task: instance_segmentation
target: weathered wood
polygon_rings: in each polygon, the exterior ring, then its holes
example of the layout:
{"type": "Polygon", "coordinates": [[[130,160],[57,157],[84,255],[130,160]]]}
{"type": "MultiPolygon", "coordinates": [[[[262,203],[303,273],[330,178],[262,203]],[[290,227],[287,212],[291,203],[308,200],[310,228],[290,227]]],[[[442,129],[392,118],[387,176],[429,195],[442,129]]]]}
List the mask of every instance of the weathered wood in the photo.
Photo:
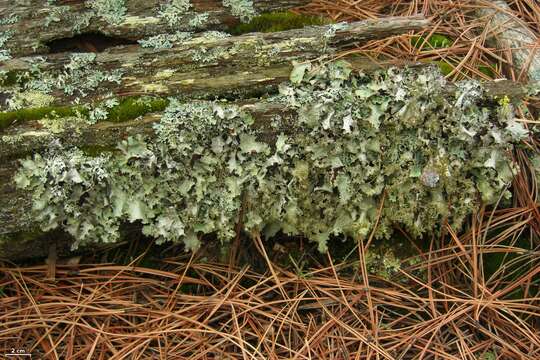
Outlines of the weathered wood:
{"type": "MultiPolygon", "coordinates": [[[[10,51],[13,57],[35,54],[46,54],[49,50],[46,44],[52,41],[86,33],[99,33],[128,40],[139,40],[153,35],[178,31],[226,30],[238,24],[241,20],[231,14],[231,9],[224,7],[221,0],[191,0],[192,7],[179,16],[177,22],[173,24],[169,23],[165,17],[159,15],[162,6],[169,4],[170,0],[125,0],[125,13],[118,22],[112,22],[102,16],[92,8],[92,1],[57,0],[54,5],[42,0],[1,0],[0,5],[0,20],[17,19],[14,23],[0,24],[0,33],[8,31],[11,35],[4,48],[10,51]],[[204,14],[206,19],[190,26],[190,21],[204,14]]],[[[257,13],[262,13],[292,8],[306,4],[310,0],[253,0],[254,8],[257,13]]]]}
{"type": "Polygon", "coordinates": [[[32,57],[17,58],[7,61],[0,67],[0,71],[23,73],[33,71],[38,80],[48,78],[55,82],[62,77],[61,85],[50,93],[54,98],[53,105],[69,105],[76,99],[83,103],[93,102],[112,92],[118,97],[136,95],[176,95],[193,98],[234,97],[248,97],[264,93],[288,77],[293,61],[305,61],[325,56],[334,56],[341,49],[370,40],[424,28],[429,24],[428,20],[418,16],[372,20],[339,25],[317,26],[273,33],[256,33],[233,37],[219,38],[198,37],[176,44],[171,49],[148,49],[137,45],[116,47],[95,55],[94,59],[85,64],[82,75],[91,77],[93,72],[122,74],[118,82],[102,81],[96,89],[85,90],[84,97],[77,89],[72,95],[65,92],[66,85],[73,83],[74,87],[84,85],[79,83],[81,74],[65,77],[72,58],[70,54],[55,54],[45,57],[43,63],[32,57]]]}

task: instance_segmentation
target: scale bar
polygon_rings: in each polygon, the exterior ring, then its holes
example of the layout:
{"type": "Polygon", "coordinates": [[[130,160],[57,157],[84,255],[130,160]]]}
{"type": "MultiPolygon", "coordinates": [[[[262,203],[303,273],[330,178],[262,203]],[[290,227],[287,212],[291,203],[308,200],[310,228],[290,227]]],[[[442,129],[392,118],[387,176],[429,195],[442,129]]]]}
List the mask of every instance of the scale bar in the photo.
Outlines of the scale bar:
{"type": "Polygon", "coordinates": [[[6,357],[24,356],[30,356],[30,357],[33,355],[26,353],[23,353],[19,354],[5,354],[6,357]]]}

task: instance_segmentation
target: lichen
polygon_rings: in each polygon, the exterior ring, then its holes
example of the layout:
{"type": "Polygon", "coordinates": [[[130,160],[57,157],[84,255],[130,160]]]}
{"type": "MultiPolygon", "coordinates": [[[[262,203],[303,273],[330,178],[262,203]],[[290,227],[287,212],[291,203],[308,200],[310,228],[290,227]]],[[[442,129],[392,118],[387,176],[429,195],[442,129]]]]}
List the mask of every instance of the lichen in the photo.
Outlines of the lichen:
{"type": "Polygon", "coordinates": [[[0,61],[4,61],[10,59],[11,57],[11,51],[8,49],[4,48],[7,42],[11,39],[13,35],[13,31],[9,30],[5,30],[7,31],[1,31],[0,34],[0,61]]]}
{"type": "Polygon", "coordinates": [[[104,19],[107,23],[115,25],[120,24],[124,20],[127,10],[124,0],[94,0],[89,2],[89,6],[96,12],[98,16],[104,19]]]}
{"type": "MultiPolygon", "coordinates": [[[[192,60],[196,62],[209,63],[213,62],[220,59],[226,58],[230,53],[235,51],[234,45],[232,49],[226,46],[213,46],[209,48],[205,45],[201,45],[196,48],[190,51],[192,60]]],[[[231,36],[227,33],[216,31],[208,31],[200,34],[196,37],[191,40],[196,41],[204,40],[204,43],[207,44],[211,41],[217,41],[231,36]]]]}
{"type": "Polygon", "coordinates": [[[138,41],[141,46],[145,48],[162,49],[167,49],[173,47],[174,43],[183,41],[192,37],[192,33],[188,32],[178,32],[171,34],[161,34],[150,37],[146,39],[142,39],[138,41]]]}
{"type": "Polygon", "coordinates": [[[368,271],[381,277],[388,280],[392,278],[392,276],[398,273],[402,266],[403,259],[395,256],[395,251],[388,247],[383,245],[378,247],[372,246],[368,250],[365,257],[366,265],[368,271]]]}
{"type": "MultiPolygon", "coordinates": [[[[8,104],[12,104],[11,109],[16,109],[21,96],[30,96],[35,99],[40,98],[43,100],[50,98],[50,94],[56,91],[61,91],[70,96],[73,96],[75,103],[106,83],[120,83],[124,71],[120,69],[108,70],[95,69],[96,53],[75,53],[70,55],[69,61],[62,68],[51,70],[47,68],[47,62],[46,58],[37,56],[29,59],[30,65],[29,69],[25,71],[19,71],[7,78],[14,87],[6,89],[6,93],[10,95],[8,99],[8,104]],[[14,75],[17,79],[12,79],[14,75]]],[[[37,104],[21,104],[24,106],[41,106],[37,104]]]]}
{"type": "Polygon", "coordinates": [[[230,8],[232,15],[238,18],[243,22],[248,22],[256,16],[256,12],[252,0],[222,0],[223,6],[230,8]]]}
{"type": "Polygon", "coordinates": [[[325,251],[327,239],[333,234],[343,234],[357,238],[367,237],[377,221],[379,205],[384,197],[384,204],[375,234],[378,238],[390,236],[394,223],[399,223],[414,236],[437,230],[445,220],[458,229],[467,215],[480,206],[480,197],[487,203],[495,203],[501,194],[509,196],[507,188],[516,170],[509,153],[513,145],[529,135],[524,127],[514,119],[512,105],[494,101],[484,94],[482,87],[476,82],[459,83],[455,95],[448,95],[444,78],[432,68],[380,70],[371,74],[353,73],[347,63],[340,61],[324,65],[298,64],[290,77],[292,81],[281,85],[279,94],[261,101],[256,107],[268,106],[296,115],[293,119],[275,116],[273,120],[262,123],[254,118],[253,107],[242,108],[223,101],[182,102],[172,97],[159,122],[154,125],[154,136],[133,136],[118,143],[118,153],[89,156],[80,150],[55,144],[44,154],[37,154],[23,161],[15,179],[17,186],[30,192],[33,198],[33,212],[44,230],[62,227],[75,237],[76,243],[113,242],[119,240],[119,227],[124,222],[141,222],[144,233],[161,241],[182,241],[188,249],[197,249],[201,234],[215,233],[223,242],[233,238],[240,212],[244,230],[271,236],[280,230],[287,234],[305,236],[318,243],[319,251],[325,251]]]}
{"type": "Polygon", "coordinates": [[[66,5],[67,6],[57,6],[51,7],[47,16],[45,19],[44,24],[45,27],[49,27],[52,23],[57,23],[61,21],[62,19],[68,15],[70,11],[70,7],[66,5]]]}
{"type": "Polygon", "coordinates": [[[184,30],[185,31],[191,31],[203,28],[208,23],[209,13],[203,12],[197,12],[193,11],[192,6],[189,0],[170,0],[167,4],[162,4],[158,13],[158,18],[165,20],[171,28],[184,30]]]}
{"type": "Polygon", "coordinates": [[[13,110],[18,110],[24,108],[45,107],[49,105],[54,101],[54,97],[50,95],[38,91],[31,90],[23,92],[14,92],[11,97],[7,101],[8,109],[13,110]]]}

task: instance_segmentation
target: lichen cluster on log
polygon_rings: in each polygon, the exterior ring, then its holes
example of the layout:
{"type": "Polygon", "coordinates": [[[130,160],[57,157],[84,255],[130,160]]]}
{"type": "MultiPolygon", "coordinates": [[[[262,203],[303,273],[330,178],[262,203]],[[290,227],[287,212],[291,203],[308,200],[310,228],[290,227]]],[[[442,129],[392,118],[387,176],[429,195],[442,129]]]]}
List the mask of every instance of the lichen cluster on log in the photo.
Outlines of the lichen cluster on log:
{"type": "MultiPolygon", "coordinates": [[[[136,8],[137,1],[115,2],[128,6],[119,19],[108,18],[104,10],[78,3],[66,5],[71,15],[51,18],[56,37],[65,37],[73,14],[91,12],[104,33],[134,36],[141,44],[116,46],[99,53],[35,55],[41,47],[7,48],[11,57],[0,64],[0,93],[2,97],[0,120],[0,256],[10,255],[10,242],[22,240],[31,245],[36,231],[63,229],[76,239],[75,245],[117,241],[122,223],[140,223],[144,233],[163,241],[183,241],[187,248],[196,249],[202,234],[213,233],[226,242],[240,221],[246,231],[262,232],[269,236],[279,231],[304,235],[317,242],[322,251],[332,233],[363,237],[378,223],[377,236],[390,236],[393,222],[402,224],[416,236],[436,228],[447,217],[456,226],[483,200],[490,203],[504,190],[516,169],[507,156],[511,146],[529,134],[513,117],[511,101],[526,95],[527,88],[509,82],[449,84],[430,66],[418,65],[401,70],[381,66],[363,58],[349,58],[347,62],[330,61],[338,52],[360,42],[426,27],[429,22],[419,17],[382,19],[348,24],[334,24],[273,33],[230,36],[221,32],[181,33],[146,21],[135,32],[121,26],[148,16],[148,8],[136,8]]],[[[182,1],[143,2],[163,15],[159,21],[173,21],[174,14],[165,15],[168,6],[190,3],[182,1]]],[[[299,1],[253,1],[257,10],[298,5],[299,1]]],[[[16,16],[28,20],[35,2],[25,0],[16,16]]],[[[227,28],[228,20],[218,16],[211,27],[199,27],[197,31],[227,28]]],[[[209,11],[203,5],[217,2],[194,1],[189,11],[209,11]]],[[[46,31],[35,39],[42,44],[50,39],[46,31]]],[[[17,30],[17,22],[9,20],[0,25],[17,30]]]]}

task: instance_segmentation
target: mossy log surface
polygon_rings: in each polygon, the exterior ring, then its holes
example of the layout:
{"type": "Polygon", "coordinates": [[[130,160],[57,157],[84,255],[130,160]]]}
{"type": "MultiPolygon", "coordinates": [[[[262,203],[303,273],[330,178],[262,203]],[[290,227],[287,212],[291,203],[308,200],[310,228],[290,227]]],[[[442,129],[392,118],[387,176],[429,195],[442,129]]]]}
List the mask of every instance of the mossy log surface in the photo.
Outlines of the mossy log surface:
{"type": "MultiPolygon", "coordinates": [[[[224,7],[221,0],[190,0],[191,7],[177,17],[173,23],[159,13],[171,2],[167,0],[124,0],[125,9],[115,18],[111,19],[92,8],[92,1],[81,1],[59,0],[51,3],[41,0],[1,0],[0,5],[0,19],[17,19],[12,23],[0,24],[0,32],[9,32],[13,34],[5,45],[14,57],[36,54],[46,54],[49,50],[48,44],[56,40],[70,38],[80,34],[97,33],[125,40],[136,41],[153,35],[181,30],[185,31],[226,30],[240,23],[240,19],[231,13],[231,9],[224,7]],[[190,25],[190,21],[200,15],[205,15],[197,24],[190,25]]],[[[288,9],[308,4],[310,0],[253,0],[253,7],[257,14],[288,9]]]]}

